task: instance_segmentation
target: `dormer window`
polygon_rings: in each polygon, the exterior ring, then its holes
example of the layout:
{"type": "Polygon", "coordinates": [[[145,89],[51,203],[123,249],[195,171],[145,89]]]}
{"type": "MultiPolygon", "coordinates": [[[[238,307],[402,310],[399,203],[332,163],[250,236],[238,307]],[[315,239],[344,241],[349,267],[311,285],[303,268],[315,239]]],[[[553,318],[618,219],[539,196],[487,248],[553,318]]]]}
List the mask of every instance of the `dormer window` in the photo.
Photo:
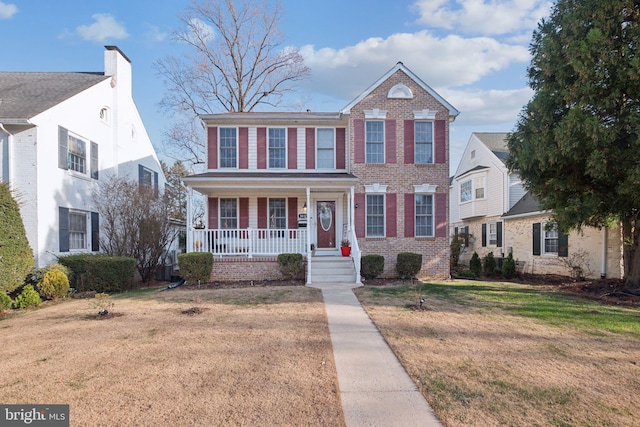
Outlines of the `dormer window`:
{"type": "Polygon", "coordinates": [[[110,115],[110,111],[108,107],[102,107],[99,113],[100,120],[107,124],[109,124],[111,120],[110,115]]]}

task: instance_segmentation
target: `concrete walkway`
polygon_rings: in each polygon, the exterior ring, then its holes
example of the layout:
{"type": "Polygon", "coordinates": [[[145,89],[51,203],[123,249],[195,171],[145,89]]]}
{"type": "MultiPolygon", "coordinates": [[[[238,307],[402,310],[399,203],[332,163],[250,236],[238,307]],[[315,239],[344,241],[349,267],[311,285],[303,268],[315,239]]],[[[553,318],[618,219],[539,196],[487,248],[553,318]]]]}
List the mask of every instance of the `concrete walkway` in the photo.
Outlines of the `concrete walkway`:
{"type": "Polygon", "coordinates": [[[430,407],[366,313],[353,293],[353,284],[318,284],[310,286],[321,289],[324,297],[337,372],[345,422],[348,427],[363,426],[442,426],[430,407]]]}

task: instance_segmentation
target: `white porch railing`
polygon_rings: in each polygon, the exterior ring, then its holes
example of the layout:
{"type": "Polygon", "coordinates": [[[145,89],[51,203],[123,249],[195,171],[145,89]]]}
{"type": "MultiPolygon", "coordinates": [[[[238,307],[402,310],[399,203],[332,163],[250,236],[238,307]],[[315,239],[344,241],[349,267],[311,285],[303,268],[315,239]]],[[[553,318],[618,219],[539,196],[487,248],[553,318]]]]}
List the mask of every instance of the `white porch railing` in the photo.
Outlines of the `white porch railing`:
{"type": "Polygon", "coordinates": [[[196,252],[210,252],[216,255],[240,255],[249,257],[271,255],[277,255],[283,253],[296,253],[307,254],[308,233],[306,229],[249,229],[192,229],[192,247],[187,251],[196,252]]]}

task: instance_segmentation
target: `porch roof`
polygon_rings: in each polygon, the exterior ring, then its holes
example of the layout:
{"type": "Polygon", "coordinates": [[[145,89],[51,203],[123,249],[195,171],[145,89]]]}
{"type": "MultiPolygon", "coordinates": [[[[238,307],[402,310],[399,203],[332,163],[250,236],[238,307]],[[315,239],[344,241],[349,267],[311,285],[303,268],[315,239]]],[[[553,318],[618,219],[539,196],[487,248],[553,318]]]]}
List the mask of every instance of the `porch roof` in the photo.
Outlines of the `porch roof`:
{"type": "Polygon", "coordinates": [[[355,185],[359,180],[355,175],[344,172],[245,172],[213,171],[184,177],[183,181],[197,191],[201,192],[213,189],[245,189],[249,190],[282,188],[291,189],[304,189],[308,188],[321,189],[347,189],[355,185]]]}

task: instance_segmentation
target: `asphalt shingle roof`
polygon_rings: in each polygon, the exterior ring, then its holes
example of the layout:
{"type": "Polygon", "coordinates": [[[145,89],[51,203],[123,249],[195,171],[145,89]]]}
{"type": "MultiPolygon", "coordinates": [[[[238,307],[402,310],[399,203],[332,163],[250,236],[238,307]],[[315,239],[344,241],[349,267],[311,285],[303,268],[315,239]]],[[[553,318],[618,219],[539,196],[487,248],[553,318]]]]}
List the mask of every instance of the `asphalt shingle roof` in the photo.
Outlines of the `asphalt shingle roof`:
{"type": "Polygon", "coordinates": [[[509,153],[506,140],[508,133],[492,133],[474,132],[474,135],[486,146],[504,163],[507,158],[509,153]]]}
{"type": "Polygon", "coordinates": [[[101,72],[0,72],[0,119],[29,119],[96,84],[110,77],[101,72]]]}
{"type": "Polygon", "coordinates": [[[507,217],[511,216],[527,214],[531,213],[540,212],[541,210],[540,206],[536,197],[527,192],[508,212],[503,215],[503,217],[507,217]]]}

